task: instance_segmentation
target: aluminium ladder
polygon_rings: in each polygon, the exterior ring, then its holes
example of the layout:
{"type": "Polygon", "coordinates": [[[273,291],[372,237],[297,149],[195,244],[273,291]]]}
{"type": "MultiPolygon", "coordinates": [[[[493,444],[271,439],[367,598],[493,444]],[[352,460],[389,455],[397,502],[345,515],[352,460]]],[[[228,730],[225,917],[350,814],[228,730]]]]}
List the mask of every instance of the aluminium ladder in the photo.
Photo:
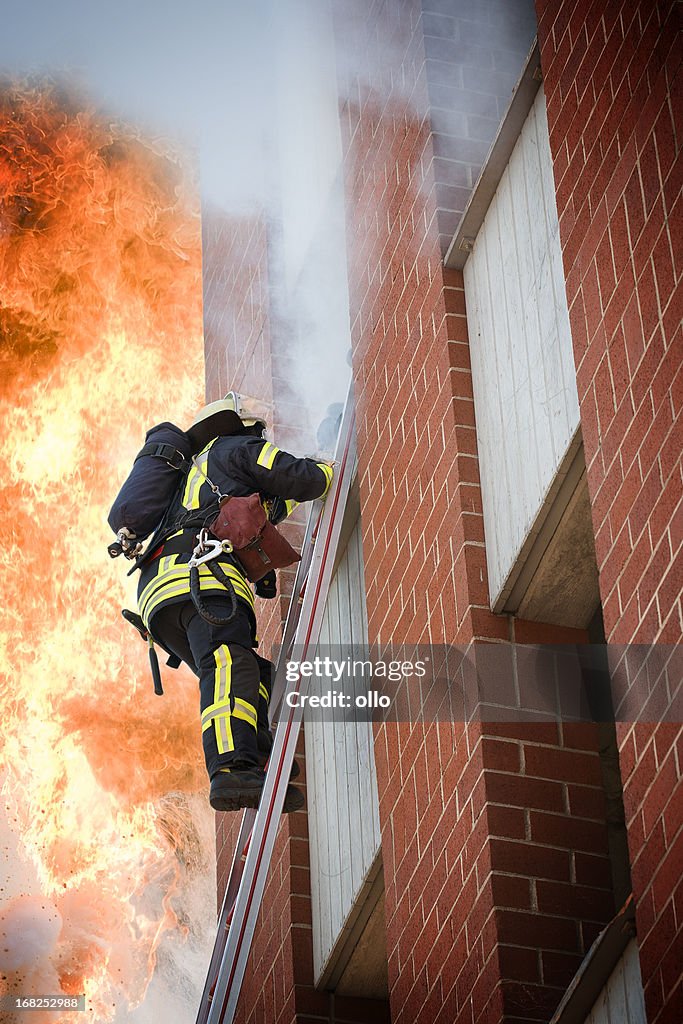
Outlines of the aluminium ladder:
{"type": "Polygon", "coordinates": [[[291,708],[284,699],[288,693],[304,693],[309,681],[299,677],[294,683],[286,683],[286,664],[294,650],[298,661],[306,660],[317,641],[340,537],[342,522],[355,466],[354,404],[351,384],[343,413],[335,456],[336,472],[324,503],[316,503],[310,514],[284,632],[271,698],[271,718],[281,711],[258,810],[249,809],[244,812],[220,915],[216,940],[195,1024],[232,1024],[235,1014],[274,846],[303,716],[302,707],[291,708]]]}

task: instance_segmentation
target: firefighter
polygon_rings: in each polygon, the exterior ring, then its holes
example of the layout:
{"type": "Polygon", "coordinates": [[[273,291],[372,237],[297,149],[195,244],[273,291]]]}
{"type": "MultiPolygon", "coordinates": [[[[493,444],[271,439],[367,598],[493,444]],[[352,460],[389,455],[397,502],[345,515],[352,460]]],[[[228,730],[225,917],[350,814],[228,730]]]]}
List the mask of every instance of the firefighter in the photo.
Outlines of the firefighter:
{"type": "MultiPolygon", "coordinates": [[[[216,561],[229,582],[229,589],[204,566],[199,566],[203,616],[191,598],[189,564],[199,529],[211,522],[218,511],[216,488],[224,495],[242,497],[258,492],[272,522],[280,522],[297,503],[325,496],[333,477],[330,465],[306,458],[296,458],[264,439],[265,418],[244,407],[241,397],[232,392],[228,397],[202,408],[187,433],[196,456],[173,501],[167,519],[177,530],[143,563],[138,590],[139,612],[146,627],[161,646],[188,664],[199,678],[202,737],[206,765],[210,780],[210,803],[214,809],[223,811],[257,806],[265,779],[264,766],[273,743],[267,716],[272,683],[272,665],[255,652],[257,646],[254,593],[237,559],[222,553],[216,561]],[[228,622],[225,609],[235,610],[228,622]]],[[[265,597],[276,596],[274,572],[256,583],[256,594],[265,597]]],[[[289,784],[284,811],[296,810],[303,805],[303,793],[289,784]]]]}

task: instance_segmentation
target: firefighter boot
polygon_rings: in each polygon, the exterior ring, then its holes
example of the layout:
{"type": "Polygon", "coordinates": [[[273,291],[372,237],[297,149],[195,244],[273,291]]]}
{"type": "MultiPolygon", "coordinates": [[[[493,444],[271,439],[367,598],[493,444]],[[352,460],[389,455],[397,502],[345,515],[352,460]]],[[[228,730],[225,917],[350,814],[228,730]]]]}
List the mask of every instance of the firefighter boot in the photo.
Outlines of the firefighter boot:
{"type": "MultiPolygon", "coordinates": [[[[210,796],[210,804],[215,811],[232,811],[244,808],[257,808],[265,781],[265,772],[260,768],[253,767],[222,769],[211,779],[210,796]]],[[[303,792],[296,787],[288,784],[283,807],[283,813],[290,813],[301,809],[305,802],[303,792]]]]}

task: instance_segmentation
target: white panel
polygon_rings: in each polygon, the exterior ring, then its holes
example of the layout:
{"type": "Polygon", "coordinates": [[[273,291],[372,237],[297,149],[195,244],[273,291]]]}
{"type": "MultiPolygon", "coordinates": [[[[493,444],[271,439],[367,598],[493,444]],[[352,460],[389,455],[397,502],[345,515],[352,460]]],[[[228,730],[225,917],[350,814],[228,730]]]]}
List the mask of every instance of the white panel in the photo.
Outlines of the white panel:
{"type": "MultiPolygon", "coordinates": [[[[350,812],[350,802],[352,795],[349,791],[349,783],[347,763],[347,752],[352,753],[350,748],[353,737],[351,731],[337,723],[330,726],[334,739],[334,779],[337,795],[337,833],[340,858],[340,876],[337,882],[342,916],[346,907],[352,905],[354,895],[352,874],[353,846],[356,838],[351,835],[350,812]]],[[[348,651],[350,644],[350,623],[347,556],[340,561],[335,577],[337,605],[337,642],[340,646],[339,656],[348,651]]]]}
{"type": "Polygon", "coordinates": [[[639,958],[638,946],[636,940],[632,940],[625,951],[622,960],[622,971],[628,1016],[628,1024],[647,1024],[647,1020],[639,958]]]}
{"type": "Polygon", "coordinates": [[[585,1024],[610,1024],[609,1012],[608,1008],[607,993],[603,990],[596,1002],[585,1024]]]}
{"type": "Polygon", "coordinates": [[[493,606],[500,605],[510,588],[519,555],[539,515],[545,499],[579,425],[579,409],[568,312],[566,302],[544,94],[540,88],[464,268],[490,592],[493,606]]]}
{"type": "Polygon", "coordinates": [[[612,973],[586,1020],[585,1024],[647,1024],[637,942],[632,939],[612,973]]]}
{"type": "MultiPolygon", "coordinates": [[[[370,723],[305,723],[305,734],[311,874],[312,916],[315,977],[319,978],[357,902],[380,845],[379,812],[372,728],[370,723]]],[[[353,532],[330,587],[319,644],[319,648],[341,647],[336,657],[361,656],[368,641],[360,521],[353,532]]]]}

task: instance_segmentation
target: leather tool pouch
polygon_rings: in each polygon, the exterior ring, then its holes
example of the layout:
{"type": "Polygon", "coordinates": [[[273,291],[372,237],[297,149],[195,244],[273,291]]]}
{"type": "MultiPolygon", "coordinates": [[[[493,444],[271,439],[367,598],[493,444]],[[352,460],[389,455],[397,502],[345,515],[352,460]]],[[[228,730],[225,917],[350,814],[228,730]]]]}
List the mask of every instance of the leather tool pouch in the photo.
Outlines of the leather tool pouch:
{"type": "Polygon", "coordinates": [[[240,563],[248,579],[255,583],[273,569],[282,568],[300,561],[301,557],[268,519],[258,493],[243,497],[228,497],[223,500],[218,516],[211,525],[211,532],[220,540],[229,540],[233,546],[233,555],[240,563]]]}

